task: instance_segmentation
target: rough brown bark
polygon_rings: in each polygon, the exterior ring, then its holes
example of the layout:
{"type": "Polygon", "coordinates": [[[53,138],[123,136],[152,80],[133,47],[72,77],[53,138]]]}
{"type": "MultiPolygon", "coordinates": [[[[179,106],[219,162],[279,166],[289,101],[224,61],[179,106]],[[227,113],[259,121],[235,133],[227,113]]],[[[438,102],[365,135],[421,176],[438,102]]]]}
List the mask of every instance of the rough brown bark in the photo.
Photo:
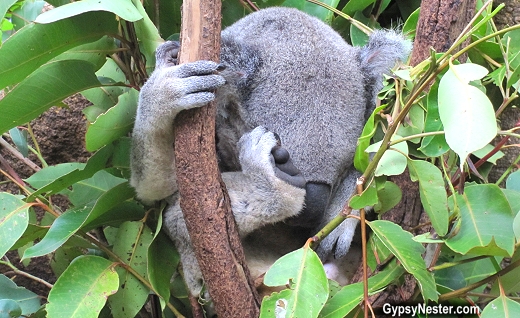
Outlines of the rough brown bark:
{"type": "MultiPolygon", "coordinates": [[[[259,302],[253,281],[246,266],[244,255],[230,206],[230,201],[219,173],[215,148],[215,119],[216,108],[213,103],[205,107],[184,112],[177,117],[176,124],[175,152],[178,183],[181,200],[181,206],[187,226],[201,270],[219,317],[256,317],[259,313],[259,302]]],[[[182,23],[180,63],[189,62],[203,59],[219,61],[221,0],[191,0],[183,2],[183,19],[182,23]]]]}
{"type": "Polygon", "coordinates": [[[475,0],[424,0],[421,4],[419,21],[418,22],[415,41],[411,59],[411,65],[416,65],[430,56],[430,48],[432,47],[438,52],[446,52],[461,32],[471,19],[475,13],[475,0]]]}
{"type": "MultiPolygon", "coordinates": [[[[504,2],[505,6],[495,17],[494,20],[498,29],[502,29],[516,24],[520,24],[520,0],[498,0],[493,3],[497,5],[504,2]]],[[[520,147],[509,147],[501,149],[505,155],[503,158],[497,161],[497,165],[491,171],[489,177],[489,182],[496,182],[520,154],[520,147]]],[[[504,112],[499,117],[501,129],[505,130],[510,129],[515,126],[516,122],[520,120],[520,108],[518,108],[520,103],[516,100],[504,110],[504,112]]],[[[520,139],[511,137],[508,142],[508,145],[520,144],[520,139]]],[[[497,141],[501,139],[498,137],[497,141]]]]}
{"type": "MultiPolygon", "coordinates": [[[[471,19],[475,11],[475,0],[424,0],[421,4],[421,8],[411,60],[411,65],[416,65],[430,56],[430,48],[432,47],[438,52],[445,52],[451,45],[471,19]]],[[[402,201],[390,211],[385,213],[381,218],[401,225],[405,230],[409,230],[428,220],[421,204],[417,183],[411,182],[408,172],[401,175],[389,178],[401,188],[403,195],[402,201]]],[[[398,287],[392,286],[381,293],[370,297],[371,304],[376,308],[381,306],[385,303],[401,304],[409,300],[414,293],[417,282],[407,275],[402,285],[398,287]]],[[[360,267],[352,281],[362,281],[362,269],[360,267]]],[[[423,227],[417,234],[429,231],[428,227],[423,227]]]]}

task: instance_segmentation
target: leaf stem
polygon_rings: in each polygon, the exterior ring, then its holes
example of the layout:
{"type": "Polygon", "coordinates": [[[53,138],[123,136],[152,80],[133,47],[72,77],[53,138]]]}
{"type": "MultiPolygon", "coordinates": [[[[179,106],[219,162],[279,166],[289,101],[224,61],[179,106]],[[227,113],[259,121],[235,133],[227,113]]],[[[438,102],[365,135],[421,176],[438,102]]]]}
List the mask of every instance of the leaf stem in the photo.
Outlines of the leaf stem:
{"type": "Polygon", "coordinates": [[[33,280],[44,285],[50,289],[54,288],[53,287],[53,284],[51,284],[44,280],[40,278],[21,270],[17,268],[8,261],[4,261],[0,260],[0,264],[7,266],[13,271],[11,272],[17,275],[21,275],[33,280]]]}
{"type": "Polygon", "coordinates": [[[119,265],[135,277],[149,289],[154,293],[164,300],[169,309],[173,312],[175,316],[180,318],[184,318],[184,316],[167,300],[162,297],[155,289],[148,280],[141,275],[130,266],[123,261],[123,260],[104,244],[86,232],[83,236],[93,244],[95,245],[108,255],[108,256],[116,261],[119,265]]]}

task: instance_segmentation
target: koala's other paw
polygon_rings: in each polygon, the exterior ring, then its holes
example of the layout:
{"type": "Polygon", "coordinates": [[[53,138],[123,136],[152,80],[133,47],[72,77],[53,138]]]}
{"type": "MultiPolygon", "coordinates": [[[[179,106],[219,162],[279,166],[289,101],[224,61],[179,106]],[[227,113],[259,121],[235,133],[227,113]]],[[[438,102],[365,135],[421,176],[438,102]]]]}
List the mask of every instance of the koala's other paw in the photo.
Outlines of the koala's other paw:
{"type": "Polygon", "coordinates": [[[155,54],[156,58],[156,68],[161,68],[170,66],[174,66],[178,64],[178,56],[180,49],[180,42],[176,41],[167,41],[159,46],[156,50],[155,54]]]}
{"type": "Polygon", "coordinates": [[[270,177],[274,177],[280,179],[293,186],[300,188],[304,188],[306,182],[301,173],[294,165],[288,151],[281,146],[279,137],[265,128],[260,126],[255,129],[241,138],[238,144],[239,148],[239,157],[243,173],[250,174],[260,173],[270,177]]]}

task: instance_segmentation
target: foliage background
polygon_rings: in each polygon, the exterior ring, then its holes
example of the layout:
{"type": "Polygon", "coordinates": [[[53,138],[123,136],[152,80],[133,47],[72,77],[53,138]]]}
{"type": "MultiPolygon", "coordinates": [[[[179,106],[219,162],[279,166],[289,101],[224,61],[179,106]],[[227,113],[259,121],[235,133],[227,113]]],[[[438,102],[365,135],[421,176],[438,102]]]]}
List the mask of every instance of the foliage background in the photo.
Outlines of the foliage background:
{"type": "MultiPolygon", "coordinates": [[[[163,39],[176,37],[180,26],[179,1],[94,1],[86,0],[66,6],[69,1],[47,1],[57,8],[39,16],[45,2],[8,0],[0,5],[2,44],[0,48],[0,84],[5,96],[0,101],[0,128],[3,146],[17,162],[35,171],[23,180],[7,161],[1,160],[1,171],[11,190],[0,194],[0,255],[16,250],[24,263],[42,256],[51,257],[50,268],[59,279],[54,284],[32,277],[37,283],[53,288],[42,302],[37,294],[16,285],[8,276],[30,276],[4,255],[1,263],[9,269],[0,278],[0,314],[9,317],[30,316],[82,316],[130,317],[149,314],[143,306],[148,300],[150,291],[159,296],[159,306],[165,316],[190,314],[190,307],[180,275],[168,284],[178,264],[178,256],[160,229],[161,224],[160,207],[149,209],[133,199],[134,193],[128,185],[130,133],[139,89],[154,66],[153,50],[163,39]],[[26,124],[52,106],[63,107],[62,99],[79,92],[92,103],[81,111],[88,121],[84,148],[94,154],[85,162],[73,157],[59,164],[44,154],[33,128],[39,124],[26,124]]],[[[516,169],[520,156],[508,162],[506,169],[493,184],[486,178],[500,154],[500,146],[488,145],[497,133],[495,116],[514,105],[520,80],[520,34],[515,27],[499,33],[491,19],[494,14],[489,6],[479,3],[477,7],[483,9],[466,35],[474,42],[467,50],[471,63],[460,65],[451,59],[452,54],[438,54],[416,67],[397,72],[395,78],[389,78],[381,95],[384,115],[374,114],[367,125],[356,158],[356,166],[367,175],[366,189],[350,202],[352,209],[374,204],[379,214],[391,208],[402,191],[386,178],[409,169],[412,180],[419,183],[421,200],[437,235],[415,235],[392,223],[378,220],[368,223],[374,234],[369,241],[369,265],[374,274],[369,280],[369,293],[376,293],[390,284],[399,284],[407,271],[420,283],[413,301],[447,301],[452,304],[487,304],[483,316],[497,317],[497,310],[512,315],[518,314],[518,241],[520,237],[520,176],[516,169]],[[421,257],[426,242],[438,248],[438,258],[426,266],[421,257]],[[437,82],[427,91],[423,84],[429,80],[437,82]],[[365,150],[377,153],[371,162],[365,150]],[[462,178],[459,169],[472,174],[462,178]],[[385,142],[391,139],[393,143],[388,151],[385,142]],[[464,194],[456,194],[464,183],[464,194]]],[[[265,278],[265,285],[283,285],[290,276],[294,286],[265,300],[262,315],[270,316],[282,298],[291,317],[318,307],[312,316],[337,317],[355,313],[363,295],[361,283],[341,287],[323,277],[323,269],[308,245],[279,260],[265,278]],[[305,293],[313,290],[323,297],[322,301],[305,293]]],[[[418,1],[392,1],[351,0],[347,2],[333,1],[327,3],[371,27],[403,25],[403,31],[413,36],[418,16],[418,1]]],[[[326,9],[302,0],[287,0],[282,4],[299,8],[329,23],[353,45],[362,45],[368,36],[326,9]]],[[[247,3],[225,0],[223,4],[223,25],[230,25],[252,9],[247,3]]],[[[502,127],[498,139],[516,136],[514,127],[502,127]]],[[[261,6],[281,5],[283,1],[266,1],[261,6]]],[[[44,131],[50,134],[52,125],[47,124],[44,131]]],[[[78,143],[76,132],[71,144],[78,143]]]]}

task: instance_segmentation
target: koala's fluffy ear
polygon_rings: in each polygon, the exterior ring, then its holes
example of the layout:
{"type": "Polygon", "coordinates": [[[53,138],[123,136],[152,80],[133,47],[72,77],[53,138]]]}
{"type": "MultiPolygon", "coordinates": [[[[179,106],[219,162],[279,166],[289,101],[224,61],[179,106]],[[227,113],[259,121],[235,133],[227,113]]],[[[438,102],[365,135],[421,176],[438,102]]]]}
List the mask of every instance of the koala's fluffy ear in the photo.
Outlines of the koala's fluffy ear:
{"type": "Polygon", "coordinates": [[[406,39],[402,33],[391,30],[376,30],[371,34],[367,45],[361,48],[359,54],[362,72],[365,74],[367,84],[372,87],[372,95],[375,99],[377,93],[382,89],[381,74],[388,74],[397,61],[406,61],[412,49],[412,42],[406,39]]]}

